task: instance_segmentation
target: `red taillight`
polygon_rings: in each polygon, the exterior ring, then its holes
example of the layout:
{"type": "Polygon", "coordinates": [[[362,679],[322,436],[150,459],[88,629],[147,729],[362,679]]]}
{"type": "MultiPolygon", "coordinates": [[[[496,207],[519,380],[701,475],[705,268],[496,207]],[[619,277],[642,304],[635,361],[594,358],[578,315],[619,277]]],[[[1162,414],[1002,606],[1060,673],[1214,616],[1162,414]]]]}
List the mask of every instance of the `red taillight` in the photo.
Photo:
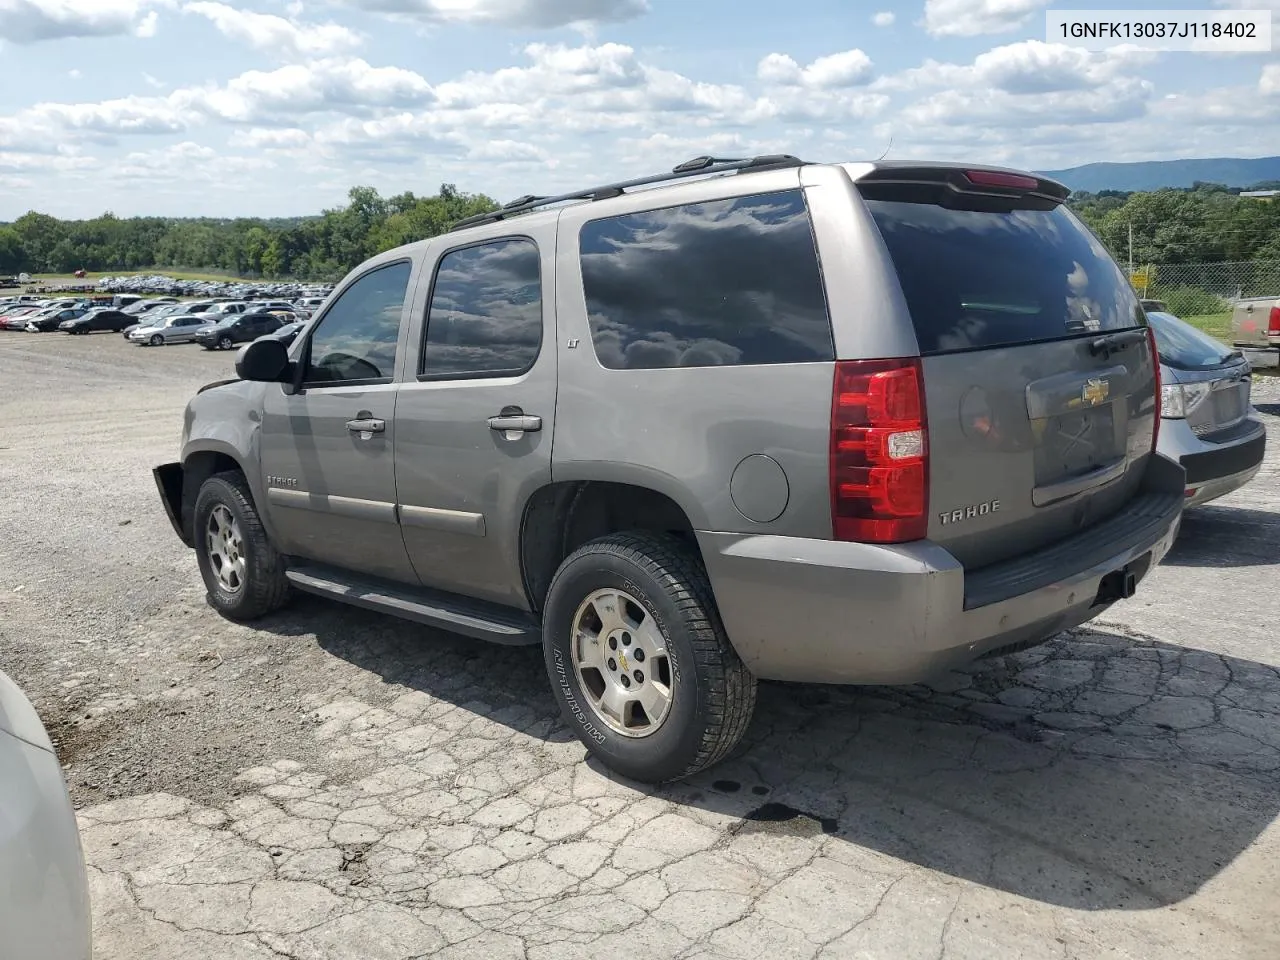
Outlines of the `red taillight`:
{"type": "Polygon", "coordinates": [[[1153,327],[1147,326],[1147,333],[1154,373],[1155,387],[1154,422],[1152,444],[1151,450],[1154,454],[1158,441],[1162,415],[1162,384],[1160,360],[1153,327]]]}
{"type": "Polygon", "coordinates": [[[1272,307],[1269,312],[1268,329],[1268,335],[1280,335],[1280,307],[1272,307]]]}
{"type": "Polygon", "coordinates": [[[928,447],[922,372],[919,358],[836,362],[831,419],[830,474],[833,534],[837,540],[882,543],[895,543],[925,538],[928,524],[928,447]]]}
{"type": "Polygon", "coordinates": [[[1025,190],[1034,190],[1040,185],[1036,178],[1017,174],[994,171],[978,171],[965,171],[965,176],[973,185],[1000,187],[1025,190]]]}

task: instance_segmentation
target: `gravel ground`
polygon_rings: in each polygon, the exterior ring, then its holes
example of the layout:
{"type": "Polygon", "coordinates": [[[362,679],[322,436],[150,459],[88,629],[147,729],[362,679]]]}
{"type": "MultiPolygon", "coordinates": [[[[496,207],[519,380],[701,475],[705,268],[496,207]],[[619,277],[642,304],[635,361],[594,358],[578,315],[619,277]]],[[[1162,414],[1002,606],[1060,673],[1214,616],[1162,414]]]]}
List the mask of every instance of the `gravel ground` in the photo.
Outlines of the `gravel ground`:
{"type": "MultiPolygon", "coordinates": [[[[0,666],[28,691],[56,740],[80,815],[93,888],[97,958],[604,957],[623,951],[659,957],[1267,957],[1280,955],[1273,896],[1280,882],[1280,652],[1280,594],[1270,584],[1280,560],[1280,452],[1241,493],[1187,515],[1180,543],[1134,598],[1050,645],[951,674],[931,687],[852,689],[766,685],[745,747],[736,758],[691,783],[655,792],[613,778],[591,763],[558,720],[536,650],[491,647],[307,597],[254,628],[231,625],[207,608],[193,556],[172,536],[148,471],[175,455],[183,403],[200,384],[227,376],[232,356],[187,346],[136,349],[118,337],[0,334],[0,535],[0,666]]],[[[1259,380],[1255,396],[1274,430],[1280,410],[1280,380],[1259,380]]]]}

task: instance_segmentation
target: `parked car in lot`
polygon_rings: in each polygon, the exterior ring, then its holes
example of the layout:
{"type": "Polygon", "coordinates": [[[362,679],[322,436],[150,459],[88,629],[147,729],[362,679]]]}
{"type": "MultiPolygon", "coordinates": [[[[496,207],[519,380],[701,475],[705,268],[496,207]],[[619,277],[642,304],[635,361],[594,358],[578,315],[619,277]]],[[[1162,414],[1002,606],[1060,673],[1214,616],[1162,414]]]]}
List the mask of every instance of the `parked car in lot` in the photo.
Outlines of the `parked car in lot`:
{"type": "Polygon", "coordinates": [[[1200,505],[1238,489],[1258,474],[1265,454],[1266,428],[1251,403],[1251,367],[1243,355],[1165,311],[1147,311],[1147,318],[1155,336],[1161,362],[1162,401],[1161,408],[1163,418],[1158,443],[1159,453],[1180,462],[1186,471],[1186,506],[1200,505]]]}
{"type": "Polygon", "coordinates": [[[200,313],[219,317],[243,313],[250,308],[250,304],[244,301],[218,301],[213,303],[206,309],[199,311],[200,313]]]}
{"type": "Polygon", "coordinates": [[[95,332],[120,332],[136,323],[137,318],[121,310],[106,308],[92,310],[82,316],[66,320],[59,324],[59,329],[71,334],[87,334],[95,332]]]}
{"type": "Polygon", "coordinates": [[[837,683],[912,683],[984,655],[1022,649],[1093,618],[1135,590],[1174,542],[1183,508],[1184,470],[1155,452],[1161,397],[1153,335],[1124,273],[1064,203],[1068,189],[1040,176],[996,168],[904,163],[806,164],[788,156],[741,161],[694,160],[662,175],[551,198],[528,198],[458,224],[451,233],[381,254],[353,270],[291,348],[268,335],[240,349],[236,380],[207,387],[187,404],[179,461],[155,468],[156,482],[176,532],[194,550],[212,606],[230,619],[251,620],[280,607],[295,588],[499,643],[541,643],[549,682],[568,724],[602,764],[642,782],[681,779],[726,757],[748,727],[758,679],[837,683]]]}
{"type": "Polygon", "coordinates": [[[126,327],[121,331],[126,340],[134,330],[146,327],[158,325],[162,319],[173,316],[184,315],[190,315],[189,305],[175,302],[154,309],[136,318],[136,323],[126,327]]]}
{"type": "Polygon", "coordinates": [[[215,321],[206,315],[194,316],[183,314],[161,318],[155,325],[138,327],[128,334],[128,339],[133,342],[153,346],[193,341],[200,330],[211,328],[215,321]]]}
{"type": "Polygon", "coordinates": [[[176,304],[177,300],[171,297],[162,297],[150,299],[141,299],[120,309],[127,314],[139,317],[152,312],[158,309],[176,304]]]}
{"type": "Polygon", "coordinates": [[[86,868],[76,819],[59,762],[47,732],[33,706],[11,678],[0,671],[0,892],[0,930],[4,931],[1,953],[7,960],[88,960],[91,954],[91,919],[86,868]]]}
{"type": "Polygon", "coordinates": [[[83,307],[73,307],[75,308],[57,309],[48,311],[29,317],[24,329],[30,332],[50,332],[58,330],[62,323],[82,317],[90,311],[83,307]]]}
{"type": "Polygon", "coordinates": [[[11,330],[20,330],[25,329],[25,324],[30,317],[43,312],[46,308],[33,305],[24,305],[12,308],[8,312],[0,311],[0,329],[11,330]]]}
{"type": "Polygon", "coordinates": [[[208,350],[221,349],[231,349],[236,343],[243,343],[276,331],[283,325],[283,321],[279,315],[267,310],[252,310],[244,313],[226,316],[214,324],[198,332],[194,339],[208,350]]]}

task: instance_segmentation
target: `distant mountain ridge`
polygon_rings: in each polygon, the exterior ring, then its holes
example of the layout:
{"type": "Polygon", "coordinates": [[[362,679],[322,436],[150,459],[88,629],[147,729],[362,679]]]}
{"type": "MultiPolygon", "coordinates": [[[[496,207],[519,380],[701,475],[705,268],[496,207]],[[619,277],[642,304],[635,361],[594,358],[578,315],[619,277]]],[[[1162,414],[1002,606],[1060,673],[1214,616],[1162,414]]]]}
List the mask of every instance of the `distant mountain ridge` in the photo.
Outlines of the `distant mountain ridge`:
{"type": "Polygon", "coordinates": [[[1229,187],[1246,188],[1265,181],[1280,180],[1280,156],[1258,158],[1215,158],[1121,163],[1113,162],[1097,162],[1062,170],[1036,172],[1064,183],[1074,191],[1098,192],[1102,190],[1113,190],[1129,192],[1149,191],[1167,187],[1190,188],[1198,181],[1222,184],[1229,187]]]}

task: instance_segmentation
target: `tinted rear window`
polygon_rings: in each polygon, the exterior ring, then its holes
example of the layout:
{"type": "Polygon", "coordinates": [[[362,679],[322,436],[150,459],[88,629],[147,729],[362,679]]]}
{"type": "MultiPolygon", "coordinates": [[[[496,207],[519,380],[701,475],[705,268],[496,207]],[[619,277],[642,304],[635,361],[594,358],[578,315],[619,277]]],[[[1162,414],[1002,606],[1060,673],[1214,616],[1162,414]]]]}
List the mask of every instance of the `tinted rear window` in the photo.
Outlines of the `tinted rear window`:
{"type": "Polygon", "coordinates": [[[581,262],[588,315],[596,353],[603,366],[613,369],[644,369],[725,365],[793,363],[832,360],[834,353],[822,279],[809,217],[802,193],[797,190],[646,211],[588,222],[580,233],[581,262]]]}
{"type": "Polygon", "coordinates": [[[927,355],[1059,339],[1083,334],[1142,326],[1141,305],[1129,283],[1098,240],[1065,207],[997,213],[950,209],[930,204],[869,199],[867,203],[894,262],[911,313],[922,355],[927,355]]]}
{"type": "Polygon", "coordinates": [[[1193,370],[1211,369],[1223,365],[1237,356],[1237,352],[1215,339],[1168,313],[1155,311],[1147,313],[1148,322],[1154,333],[1161,362],[1178,369],[1193,370]]]}

